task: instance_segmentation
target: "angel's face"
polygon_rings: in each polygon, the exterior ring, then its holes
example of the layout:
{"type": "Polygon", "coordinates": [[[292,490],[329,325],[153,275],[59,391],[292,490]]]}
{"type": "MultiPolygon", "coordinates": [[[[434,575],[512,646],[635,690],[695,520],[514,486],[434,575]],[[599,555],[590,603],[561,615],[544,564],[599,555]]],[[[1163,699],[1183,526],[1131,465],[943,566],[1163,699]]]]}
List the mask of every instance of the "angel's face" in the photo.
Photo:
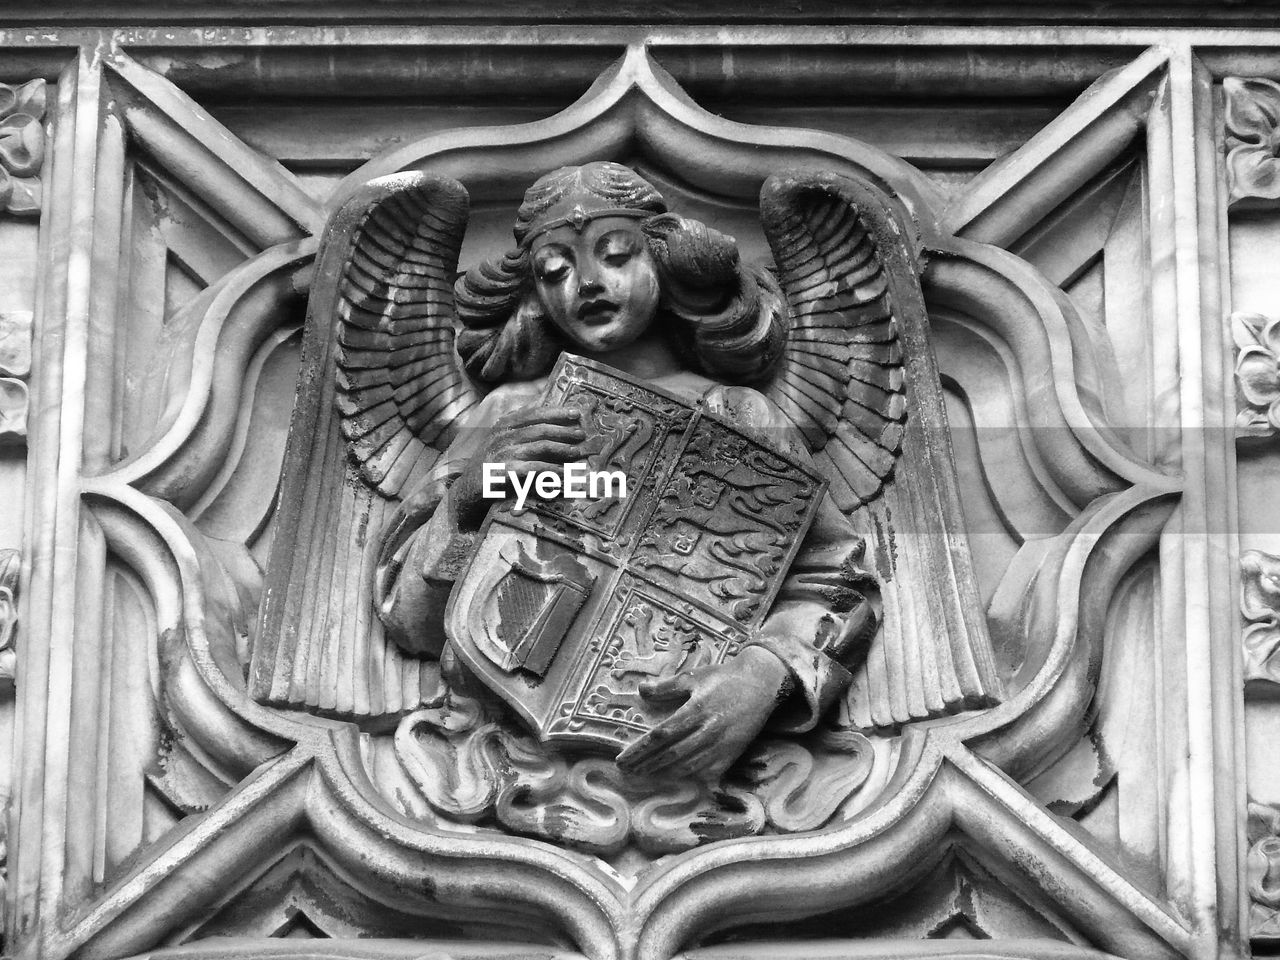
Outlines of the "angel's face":
{"type": "Polygon", "coordinates": [[[589,354],[604,354],[630,345],[647,331],[656,313],[659,297],[658,271],[636,219],[614,216],[590,220],[580,232],[568,225],[541,234],[531,251],[533,273],[538,296],[549,319],[579,351],[589,354]]]}

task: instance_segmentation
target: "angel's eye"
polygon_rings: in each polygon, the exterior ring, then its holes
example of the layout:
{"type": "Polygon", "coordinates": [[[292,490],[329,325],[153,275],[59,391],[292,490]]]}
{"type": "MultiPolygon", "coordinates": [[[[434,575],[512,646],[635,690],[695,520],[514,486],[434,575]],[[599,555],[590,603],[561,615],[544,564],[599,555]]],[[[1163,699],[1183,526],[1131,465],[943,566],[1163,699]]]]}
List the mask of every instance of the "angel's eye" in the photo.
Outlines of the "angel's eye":
{"type": "Polygon", "coordinates": [[[636,249],[633,237],[622,231],[613,231],[602,237],[595,250],[597,257],[610,266],[619,267],[624,265],[635,255],[636,249]]]}
{"type": "Polygon", "coordinates": [[[537,261],[535,268],[538,279],[548,282],[556,282],[564,278],[568,270],[568,263],[562,256],[552,256],[537,261]]]}

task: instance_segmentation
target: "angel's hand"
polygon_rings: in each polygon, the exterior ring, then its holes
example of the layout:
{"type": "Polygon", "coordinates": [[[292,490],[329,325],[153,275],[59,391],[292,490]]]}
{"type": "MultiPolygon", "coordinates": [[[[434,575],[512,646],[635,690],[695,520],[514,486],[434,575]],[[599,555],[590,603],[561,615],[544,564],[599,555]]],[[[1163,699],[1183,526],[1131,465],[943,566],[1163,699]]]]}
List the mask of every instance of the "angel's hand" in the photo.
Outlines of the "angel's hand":
{"type": "Polygon", "coordinates": [[[647,219],[642,228],[664,281],[664,295],[673,307],[685,313],[705,313],[720,310],[736,288],[739,254],[735,239],[694,220],[682,218],[673,214],[663,214],[647,219]]]}
{"type": "Polygon", "coordinates": [[[639,693],[652,703],[680,704],[674,713],[620,753],[617,761],[620,768],[634,775],[668,778],[691,777],[715,783],[758,735],[776,706],[786,696],[789,674],[779,657],[763,648],[752,646],[725,662],[639,685],[639,693]]]}
{"type": "Polygon", "coordinates": [[[523,479],[527,474],[545,471],[559,471],[565,464],[584,461],[589,452],[585,447],[586,434],[582,426],[581,411],[575,405],[525,407],[506,414],[495,421],[485,441],[450,489],[461,522],[468,527],[478,528],[488,510],[497,500],[485,496],[485,464],[500,464],[503,479],[498,489],[504,499],[513,495],[512,485],[506,481],[507,471],[513,472],[523,479]]]}

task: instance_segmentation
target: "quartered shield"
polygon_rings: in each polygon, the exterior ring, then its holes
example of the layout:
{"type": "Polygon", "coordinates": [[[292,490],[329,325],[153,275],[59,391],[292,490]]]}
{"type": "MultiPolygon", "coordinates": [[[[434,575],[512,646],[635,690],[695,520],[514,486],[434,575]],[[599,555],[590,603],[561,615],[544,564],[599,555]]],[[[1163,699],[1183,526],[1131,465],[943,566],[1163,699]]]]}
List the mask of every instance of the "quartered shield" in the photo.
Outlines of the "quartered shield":
{"type": "Polygon", "coordinates": [[[594,744],[614,754],[644,734],[673,710],[647,702],[638,692],[639,684],[731,658],[761,625],[820,503],[825,483],[811,467],[705,409],[592,361],[564,354],[552,372],[544,403],[580,407],[591,450],[589,471],[620,471],[625,477],[625,497],[616,483],[608,496],[528,502],[521,512],[506,503],[491,510],[470,563],[453,590],[447,615],[448,634],[457,653],[490,688],[507,701],[542,739],[594,744]]]}

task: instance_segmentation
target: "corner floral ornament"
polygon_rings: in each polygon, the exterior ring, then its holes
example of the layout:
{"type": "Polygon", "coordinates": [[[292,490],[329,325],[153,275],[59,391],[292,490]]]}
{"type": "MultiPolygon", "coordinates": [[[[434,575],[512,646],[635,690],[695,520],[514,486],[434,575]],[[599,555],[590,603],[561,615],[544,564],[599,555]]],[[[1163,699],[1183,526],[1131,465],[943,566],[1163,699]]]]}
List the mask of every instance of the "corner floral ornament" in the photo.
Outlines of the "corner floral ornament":
{"type": "Polygon", "coordinates": [[[1238,312],[1231,316],[1232,333],[1238,350],[1235,372],[1241,406],[1237,416],[1237,429],[1242,436],[1268,436],[1280,428],[1280,321],[1256,313],[1238,312]]]}
{"type": "Polygon", "coordinates": [[[0,202],[8,213],[22,215],[38,215],[41,203],[41,184],[39,176],[45,153],[45,136],[42,124],[46,109],[46,84],[42,78],[17,86],[0,84],[0,202]]]}
{"type": "Polygon", "coordinates": [[[1269,200],[1280,199],[1280,135],[1276,129],[1280,118],[1280,85],[1270,80],[1229,77],[1224,79],[1225,109],[1224,121],[1227,152],[1227,165],[1231,203],[1250,198],[1269,200]]]}

